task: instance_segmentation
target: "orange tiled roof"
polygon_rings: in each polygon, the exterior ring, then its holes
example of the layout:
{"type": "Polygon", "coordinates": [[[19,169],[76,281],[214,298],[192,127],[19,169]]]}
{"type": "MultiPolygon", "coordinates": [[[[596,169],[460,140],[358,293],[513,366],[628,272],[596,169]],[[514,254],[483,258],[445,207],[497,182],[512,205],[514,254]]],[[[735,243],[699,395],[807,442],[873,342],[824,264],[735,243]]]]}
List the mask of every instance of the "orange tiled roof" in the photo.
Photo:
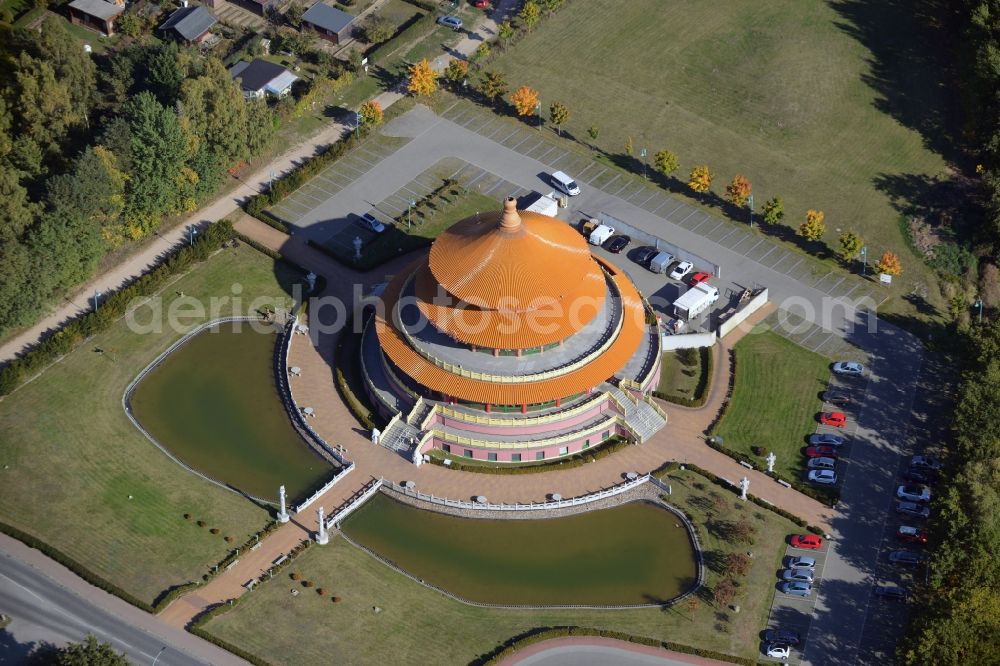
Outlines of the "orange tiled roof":
{"type": "Polygon", "coordinates": [[[606,298],[607,286],[604,275],[595,262],[596,273],[589,273],[575,285],[574,291],[561,299],[539,299],[529,311],[479,308],[460,301],[441,291],[426,263],[418,269],[414,277],[416,304],[423,316],[439,330],[466,344],[495,349],[527,349],[551,344],[570,337],[593,320],[600,311],[606,298]]]}
{"type": "MultiPolygon", "coordinates": [[[[638,348],[645,333],[645,315],[642,302],[638,292],[627,276],[621,274],[609,263],[595,259],[607,269],[622,298],[624,320],[621,330],[609,348],[589,364],[562,375],[542,380],[517,383],[497,383],[465,377],[437,366],[410,347],[405,337],[385,315],[376,315],[376,329],[383,352],[398,368],[423,386],[446,395],[473,402],[514,405],[545,402],[585,391],[610,378],[626,364],[638,348]]],[[[404,284],[421,263],[417,262],[391,282],[384,294],[386,314],[394,312],[404,284]]],[[[515,357],[510,357],[511,367],[515,367],[518,361],[515,357]]]]}
{"type": "Polygon", "coordinates": [[[579,233],[563,222],[541,214],[517,211],[514,199],[507,199],[503,212],[489,212],[467,218],[455,224],[436,239],[429,254],[430,270],[437,282],[459,300],[487,309],[521,311],[530,309],[540,300],[561,300],[577,294],[581,282],[600,277],[600,270],[593,260],[586,242],[579,233]]]}

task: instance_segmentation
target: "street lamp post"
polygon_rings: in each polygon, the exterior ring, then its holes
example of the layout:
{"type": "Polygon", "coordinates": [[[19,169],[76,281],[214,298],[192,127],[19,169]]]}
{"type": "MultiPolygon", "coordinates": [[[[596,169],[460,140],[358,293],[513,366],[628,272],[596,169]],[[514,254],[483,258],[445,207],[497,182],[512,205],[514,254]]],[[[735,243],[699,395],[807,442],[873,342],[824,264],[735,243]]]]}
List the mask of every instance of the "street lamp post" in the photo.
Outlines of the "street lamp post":
{"type": "Polygon", "coordinates": [[[753,218],[754,198],[752,194],[750,194],[747,201],[749,222],[750,229],[754,228],[753,227],[753,218]]]}
{"type": "Polygon", "coordinates": [[[355,130],[356,138],[359,138],[360,126],[360,115],[358,111],[354,111],[355,119],[355,130]]]}
{"type": "Polygon", "coordinates": [[[276,173],[272,170],[270,173],[269,189],[269,193],[273,191],[273,185],[275,174],[276,173]]]}
{"type": "Polygon", "coordinates": [[[863,276],[866,275],[867,260],[867,247],[863,246],[860,250],[860,255],[862,259],[863,263],[863,273],[862,271],[863,276]]]}
{"type": "Polygon", "coordinates": [[[97,312],[99,305],[99,299],[102,294],[99,290],[95,290],[94,296],[93,301],[94,299],[94,311],[97,312]]]}
{"type": "Polygon", "coordinates": [[[538,118],[538,128],[540,132],[542,127],[541,105],[540,100],[536,105],[536,110],[538,118]]]}
{"type": "Polygon", "coordinates": [[[977,299],[974,305],[978,308],[978,323],[981,324],[982,322],[983,302],[981,297],[977,297],[977,299]]]}
{"type": "Polygon", "coordinates": [[[640,152],[640,156],[643,162],[643,175],[644,179],[648,179],[647,176],[647,164],[646,160],[647,154],[647,148],[641,148],[640,152]]]}
{"type": "Polygon", "coordinates": [[[412,220],[411,217],[411,211],[416,202],[411,199],[408,203],[408,214],[407,218],[408,226],[408,231],[411,227],[412,220]]]}
{"type": "Polygon", "coordinates": [[[193,226],[189,228],[189,246],[193,244],[194,238],[197,234],[198,233],[197,229],[193,226]]]}

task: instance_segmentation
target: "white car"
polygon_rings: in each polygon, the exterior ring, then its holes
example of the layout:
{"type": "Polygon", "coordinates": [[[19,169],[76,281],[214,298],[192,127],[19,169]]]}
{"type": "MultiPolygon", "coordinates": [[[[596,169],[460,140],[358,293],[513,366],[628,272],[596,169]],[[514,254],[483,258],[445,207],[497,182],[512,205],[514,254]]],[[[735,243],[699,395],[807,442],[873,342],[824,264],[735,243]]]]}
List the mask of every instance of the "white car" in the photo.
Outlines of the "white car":
{"type": "Polygon", "coordinates": [[[790,655],[790,646],[785,643],[770,643],[766,645],[765,653],[768,657],[783,660],[787,660],[790,655]]]}
{"type": "Polygon", "coordinates": [[[464,24],[459,17],[449,15],[447,16],[442,16],[437,19],[437,23],[441,25],[446,26],[455,30],[460,30],[464,24]]]}
{"type": "Polygon", "coordinates": [[[366,213],[361,216],[361,225],[376,233],[383,233],[385,230],[385,226],[380,222],[370,213],[366,213]]]}
{"type": "Polygon", "coordinates": [[[795,581],[809,583],[813,583],[813,573],[812,569],[802,568],[785,569],[781,575],[781,580],[795,581]]]}
{"type": "Polygon", "coordinates": [[[850,361],[843,361],[834,363],[832,368],[834,373],[839,375],[854,376],[861,376],[864,372],[864,366],[858,362],[850,361]]]}
{"type": "Polygon", "coordinates": [[[834,470],[836,461],[832,458],[822,457],[817,458],[808,459],[807,466],[810,470],[834,470]]]}
{"type": "Polygon", "coordinates": [[[788,567],[794,569],[814,569],[816,565],[816,558],[809,556],[793,556],[788,559],[788,567]]]}
{"type": "Polygon", "coordinates": [[[917,485],[899,485],[896,495],[898,499],[914,502],[929,502],[931,497],[930,489],[925,486],[917,485]]]}
{"type": "Polygon", "coordinates": [[[680,281],[693,270],[693,264],[688,261],[681,261],[670,274],[670,278],[676,280],[680,281]]]}
{"type": "Polygon", "coordinates": [[[822,485],[833,485],[837,483],[837,477],[836,472],[830,469],[815,469],[808,472],[808,479],[810,482],[822,485]]]}

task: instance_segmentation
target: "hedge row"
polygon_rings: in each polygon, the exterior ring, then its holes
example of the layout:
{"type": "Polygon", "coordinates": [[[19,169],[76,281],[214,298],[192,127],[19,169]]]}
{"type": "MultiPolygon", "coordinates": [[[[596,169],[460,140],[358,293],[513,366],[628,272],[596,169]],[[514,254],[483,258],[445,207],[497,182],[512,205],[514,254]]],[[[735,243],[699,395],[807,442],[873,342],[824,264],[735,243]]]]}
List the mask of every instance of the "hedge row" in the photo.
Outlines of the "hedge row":
{"type": "Polygon", "coordinates": [[[153,294],[163,286],[171,277],[186,270],[195,262],[204,260],[234,236],[230,220],[223,220],[209,226],[196,236],[194,243],[183,246],[154,269],[144,274],[123,288],[101,301],[98,308],[71,321],[21,357],[11,360],[0,372],[0,395],[7,395],[31,376],[74,349],[81,342],[94,335],[105,330],[122,317],[135,299],[153,294]]]}
{"type": "Polygon", "coordinates": [[[616,436],[590,451],[583,453],[577,453],[562,459],[540,464],[513,464],[499,463],[495,466],[481,465],[469,465],[454,457],[442,458],[431,456],[431,462],[440,466],[444,466],[444,459],[451,460],[449,468],[459,471],[499,475],[524,474],[547,472],[559,469],[569,469],[579,467],[603,458],[630,445],[628,441],[616,436]]]}
{"type": "Polygon", "coordinates": [[[537,643],[562,637],[585,636],[609,638],[652,647],[748,666],[754,666],[757,662],[752,659],[652,638],[630,634],[625,632],[587,627],[569,626],[535,628],[508,641],[491,652],[471,662],[477,666],[492,666],[500,663],[518,651],[537,643]]]}
{"type": "Polygon", "coordinates": [[[701,347],[699,351],[701,358],[702,373],[695,390],[694,397],[688,398],[663,393],[659,391],[653,391],[652,395],[667,402],[691,408],[702,407],[707,401],[710,394],[709,390],[714,372],[714,355],[711,347],[701,347]]]}
{"type": "Polygon", "coordinates": [[[736,355],[734,349],[729,349],[728,360],[730,367],[730,374],[725,396],[721,407],[718,413],[706,429],[704,434],[709,435],[713,434],[724,418],[729,408],[735,385],[736,371],[736,355]]]}
{"type": "Polygon", "coordinates": [[[237,231],[234,231],[234,236],[244,243],[261,253],[266,255],[277,261],[285,261],[285,259],[281,253],[268,247],[249,237],[237,231]]]}
{"type": "Polygon", "coordinates": [[[349,385],[343,372],[344,362],[344,351],[346,336],[352,335],[352,322],[348,321],[337,341],[335,356],[336,380],[339,392],[356,418],[369,430],[376,428],[375,415],[362,400],[357,397],[349,385]]]}
{"type": "Polygon", "coordinates": [[[86,567],[59,550],[31,535],[3,522],[0,522],[0,531],[30,547],[38,550],[51,559],[61,564],[78,576],[94,586],[122,599],[127,602],[150,613],[154,613],[158,610],[152,605],[139,599],[86,568],[86,567]]]}

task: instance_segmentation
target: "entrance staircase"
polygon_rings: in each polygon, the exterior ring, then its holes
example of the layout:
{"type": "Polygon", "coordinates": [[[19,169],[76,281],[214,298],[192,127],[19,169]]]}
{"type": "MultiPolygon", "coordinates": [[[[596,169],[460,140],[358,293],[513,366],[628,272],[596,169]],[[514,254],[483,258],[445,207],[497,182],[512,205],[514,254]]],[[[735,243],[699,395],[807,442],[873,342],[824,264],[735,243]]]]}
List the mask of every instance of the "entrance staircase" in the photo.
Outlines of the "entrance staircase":
{"type": "Polygon", "coordinates": [[[624,409],[624,418],[629,427],[636,435],[640,443],[646,441],[666,425],[666,419],[650,404],[643,400],[638,400],[631,394],[609,383],[604,383],[600,388],[611,394],[624,409]]]}

